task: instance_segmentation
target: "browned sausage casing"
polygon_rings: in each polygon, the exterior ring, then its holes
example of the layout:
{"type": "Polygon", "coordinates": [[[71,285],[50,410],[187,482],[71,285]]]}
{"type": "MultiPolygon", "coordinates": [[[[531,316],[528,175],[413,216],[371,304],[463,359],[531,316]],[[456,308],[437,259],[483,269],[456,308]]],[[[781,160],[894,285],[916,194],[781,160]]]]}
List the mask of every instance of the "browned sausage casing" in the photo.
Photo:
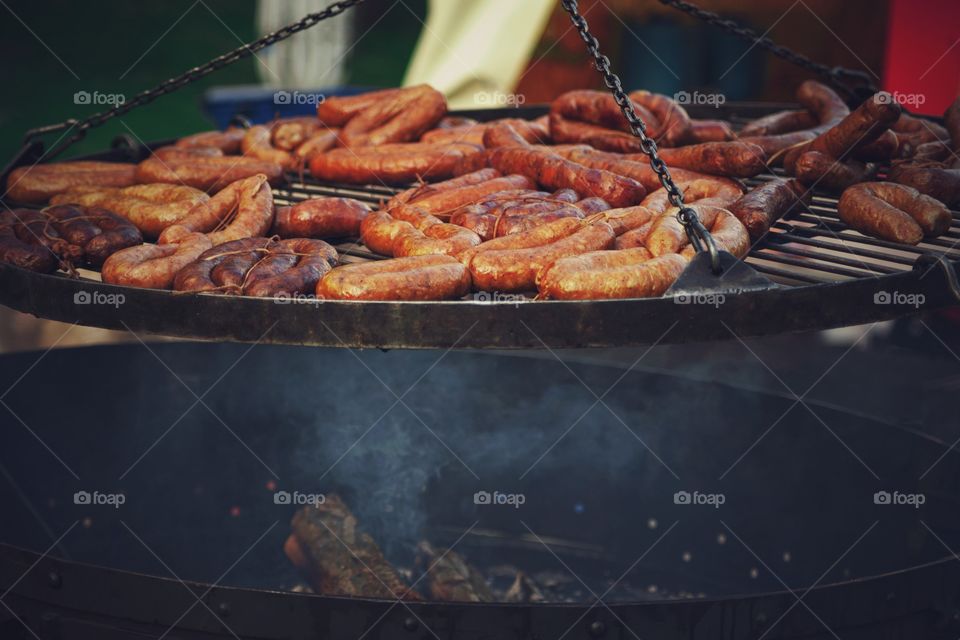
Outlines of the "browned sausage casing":
{"type": "Polygon", "coordinates": [[[756,241],[766,233],[774,222],[793,211],[802,209],[804,205],[810,203],[812,196],[808,190],[795,180],[776,178],[749,192],[727,208],[747,229],[752,240],[756,241]]]}
{"type": "Polygon", "coordinates": [[[530,291],[536,289],[536,275],[544,268],[562,257],[611,248],[616,237],[611,226],[603,221],[586,224],[582,224],[582,228],[563,238],[545,245],[518,249],[493,250],[481,251],[475,254],[470,261],[470,270],[476,288],[481,290],[507,292],[530,291]]]}
{"type": "Polygon", "coordinates": [[[960,169],[951,169],[942,163],[930,162],[922,163],[895,163],[888,175],[888,180],[911,187],[926,195],[934,198],[950,207],[960,207],[960,169]]]}
{"type": "Polygon", "coordinates": [[[444,255],[423,255],[347,265],[334,269],[319,281],[316,291],[317,297],[323,299],[368,300],[439,300],[462,297],[471,289],[470,273],[457,259],[444,255]]]}
{"type": "Polygon", "coordinates": [[[459,160],[479,154],[483,150],[475,145],[463,144],[436,145],[421,143],[399,143],[369,147],[362,147],[346,149],[335,149],[312,157],[309,164],[311,174],[318,179],[356,184],[408,184],[418,179],[431,180],[451,178],[459,160]]]}
{"type": "Polygon", "coordinates": [[[414,141],[431,128],[445,115],[447,109],[446,100],[442,94],[428,85],[419,85],[401,89],[396,93],[388,96],[362,110],[345,124],[341,132],[341,139],[344,146],[355,147],[414,141]]]}
{"type": "Polygon", "coordinates": [[[277,207],[272,233],[283,238],[335,238],[359,235],[361,224],[371,210],[368,204],[348,198],[315,198],[289,206],[277,207]]]}
{"type": "Polygon", "coordinates": [[[204,157],[162,160],[155,157],[151,157],[137,165],[136,174],[137,181],[143,183],[165,183],[189,186],[212,193],[219,191],[231,183],[260,174],[265,175],[271,184],[279,184],[283,179],[283,167],[277,163],[246,157],[226,156],[222,157],[204,157]]]}
{"type": "Polygon", "coordinates": [[[77,161],[18,167],[8,174],[6,196],[15,201],[34,204],[44,204],[52,197],[73,187],[81,186],[102,187],[125,187],[136,183],[136,165],[130,164],[87,161],[77,161]]]}
{"type": "Polygon", "coordinates": [[[816,186],[834,192],[841,192],[849,186],[870,179],[876,171],[876,166],[852,159],[842,160],[837,160],[821,152],[815,151],[807,151],[799,156],[794,164],[793,173],[799,182],[812,188],[816,186]]]}
{"type": "Polygon", "coordinates": [[[614,251],[597,251],[559,259],[542,272],[538,279],[540,296],[549,299],[609,299],[654,297],[663,295],[683,271],[688,261],[677,254],[668,254],[654,258],[644,247],[614,251]]]}
{"type": "Polygon", "coordinates": [[[263,236],[270,228],[274,219],[273,196],[265,175],[256,175],[249,178],[236,181],[218,193],[208,201],[195,206],[185,218],[164,230],[158,240],[160,244],[174,243],[191,233],[207,233],[214,245],[242,238],[263,236]]]}
{"type": "Polygon", "coordinates": [[[926,235],[931,236],[940,235],[949,228],[951,217],[949,210],[940,202],[922,194],[910,187],[893,183],[883,182],[879,183],[862,183],[848,188],[841,197],[838,206],[839,217],[846,223],[864,234],[900,243],[915,245],[926,235]]]}
{"type": "Polygon", "coordinates": [[[76,187],[51,198],[52,205],[74,204],[86,207],[102,207],[122,216],[135,225],[146,238],[156,238],[168,227],[181,221],[197,206],[207,203],[210,199],[204,192],[190,187],[171,184],[145,184],[122,188],[95,189],[88,187],[76,187]]]}
{"type": "Polygon", "coordinates": [[[551,189],[569,188],[586,197],[599,197],[608,202],[611,206],[620,207],[638,204],[647,192],[641,184],[632,179],[600,169],[593,169],[566,159],[556,154],[538,149],[503,147],[489,151],[489,158],[492,166],[504,173],[526,175],[541,185],[551,189]]]}
{"type": "Polygon", "coordinates": [[[232,127],[222,131],[210,131],[194,134],[180,139],[174,144],[178,147],[189,148],[198,148],[211,147],[219,149],[224,154],[236,154],[240,152],[245,129],[237,127],[232,127]]]}
{"type": "Polygon", "coordinates": [[[61,237],[76,249],[86,264],[97,267],[116,251],[141,244],[143,240],[142,235],[138,228],[125,218],[103,208],[97,207],[81,207],[70,205],[57,205],[43,210],[61,237]]]}
{"type": "MultiPolygon", "coordinates": [[[[760,146],[742,141],[705,143],[673,148],[660,149],[660,156],[671,169],[678,167],[709,174],[742,178],[753,177],[767,170],[766,163],[766,155],[760,146]]],[[[625,155],[625,159],[648,163],[647,155],[625,155]]]]}
{"type": "Polygon", "coordinates": [[[38,236],[36,231],[26,234],[18,234],[17,229],[27,222],[28,217],[39,212],[28,209],[0,210],[0,261],[22,268],[41,273],[50,273],[57,270],[60,261],[56,253],[43,240],[43,229],[38,236]]]}
{"type": "Polygon", "coordinates": [[[199,255],[212,246],[210,239],[204,234],[195,233],[183,238],[178,244],[156,245],[146,244],[121,250],[108,257],[101,270],[101,276],[104,282],[121,285],[146,288],[165,289],[171,288],[176,274],[179,270],[196,259],[199,255]]]}

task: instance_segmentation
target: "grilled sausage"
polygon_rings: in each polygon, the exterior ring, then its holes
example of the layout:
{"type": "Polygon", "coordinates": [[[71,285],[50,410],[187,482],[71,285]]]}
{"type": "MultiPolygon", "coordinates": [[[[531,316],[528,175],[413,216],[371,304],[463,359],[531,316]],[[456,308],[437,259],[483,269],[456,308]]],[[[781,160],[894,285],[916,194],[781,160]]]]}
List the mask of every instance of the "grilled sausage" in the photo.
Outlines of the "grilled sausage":
{"type": "Polygon", "coordinates": [[[208,131],[187,136],[178,140],[174,146],[186,148],[200,148],[211,147],[219,149],[224,154],[235,154],[240,153],[242,141],[246,133],[245,129],[237,127],[231,127],[223,131],[208,131]]]}
{"type": "Polygon", "coordinates": [[[241,146],[244,156],[255,158],[262,161],[279,165],[285,169],[294,169],[298,163],[291,152],[276,148],[272,145],[272,133],[270,127],[263,125],[255,125],[248,129],[241,146]]]}
{"type": "MultiPolygon", "coordinates": [[[[659,177],[647,161],[640,162],[624,159],[623,155],[593,150],[583,146],[562,148],[557,151],[560,155],[582,165],[611,172],[623,176],[628,177],[640,183],[648,192],[652,192],[662,187],[659,177]]],[[[701,179],[710,179],[742,191],[739,183],[731,179],[680,168],[671,168],[670,172],[674,182],[680,185],[701,179]]],[[[611,202],[612,206],[626,206],[611,202]]]]}
{"type": "MultiPolygon", "coordinates": [[[[708,229],[719,250],[727,251],[738,258],[743,258],[748,254],[751,244],[749,234],[744,225],[729,211],[719,208],[712,223],[708,229]]],[[[689,244],[679,254],[690,260],[696,252],[693,246],[689,244]]]]}
{"type": "Polygon", "coordinates": [[[334,248],[321,240],[298,238],[279,241],[269,247],[270,255],[256,263],[246,275],[243,290],[243,295],[258,297],[291,297],[297,295],[314,293],[320,279],[338,264],[338,254],[334,248]]]}
{"type": "Polygon", "coordinates": [[[88,161],[76,161],[17,167],[9,173],[7,180],[6,196],[16,202],[35,204],[44,204],[54,196],[76,186],[107,187],[123,187],[135,184],[136,165],[129,164],[88,161]]]}
{"type": "Polygon", "coordinates": [[[360,228],[360,238],[364,245],[372,251],[387,256],[392,256],[394,247],[399,238],[405,235],[417,233],[417,228],[409,222],[396,219],[384,211],[370,213],[363,221],[360,228]]]}
{"type": "Polygon", "coordinates": [[[319,132],[326,133],[324,125],[315,117],[295,117],[276,120],[270,124],[271,135],[270,144],[277,149],[289,152],[293,151],[319,132]]]}
{"type": "Polygon", "coordinates": [[[412,141],[416,140],[425,132],[434,126],[446,114],[447,106],[444,95],[427,85],[419,85],[405,88],[370,105],[353,117],[342,127],[341,139],[345,147],[369,146],[412,141]]]}
{"type": "Polygon", "coordinates": [[[211,199],[204,192],[190,187],[171,184],[146,184],[120,188],[95,189],[88,187],[76,187],[51,198],[52,205],[72,204],[88,207],[101,207],[120,215],[136,226],[146,238],[156,238],[168,227],[181,221],[188,216],[195,207],[205,205],[211,199]]]}
{"type": "Polygon", "coordinates": [[[261,236],[269,230],[274,219],[273,197],[265,175],[256,175],[249,178],[238,180],[222,190],[207,202],[195,206],[185,218],[164,230],[157,242],[164,244],[176,242],[191,233],[207,233],[214,245],[242,238],[261,236]]]}
{"type": "Polygon", "coordinates": [[[186,159],[177,159],[161,160],[155,157],[151,157],[136,166],[136,181],[143,183],[158,183],[181,184],[214,193],[239,180],[258,175],[265,175],[271,184],[280,184],[283,179],[283,167],[277,163],[246,157],[224,156],[226,157],[201,157],[186,159]]]}
{"type": "Polygon", "coordinates": [[[682,144],[696,144],[716,142],[727,142],[736,140],[737,136],[729,122],[722,120],[699,120],[695,119],[690,122],[689,131],[682,141],[682,144]]]}
{"type": "Polygon", "coordinates": [[[799,156],[794,164],[793,173],[797,180],[811,188],[817,186],[833,192],[841,192],[851,185],[868,180],[873,176],[876,170],[876,165],[864,163],[854,159],[837,160],[821,152],[815,151],[807,151],[799,156]]]}
{"type": "Polygon", "coordinates": [[[949,169],[944,163],[928,162],[921,163],[895,163],[888,175],[888,180],[911,187],[926,195],[936,199],[952,208],[960,207],[960,169],[949,169]]]}
{"type": "Polygon", "coordinates": [[[917,244],[923,237],[940,235],[948,229],[951,222],[951,215],[948,209],[939,201],[919,193],[916,189],[894,183],[882,182],[857,184],[847,189],[840,198],[838,209],[840,219],[862,233],[883,239],[913,245],[917,244]]]}
{"type": "Polygon", "coordinates": [[[573,218],[563,218],[526,231],[493,239],[460,253],[457,258],[469,268],[474,257],[480,253],[488,251],[499,251],[530,248],[547,245],[569,236],[582,228],[584,224],[581,220],[573,218]]]}
{"type": "Polygon", "coordinates": [[[321,279],[317,287],[317,297],[323,299],[373,300],[439,300],[462,297],[469,291],[471,282],[469,271],[455,258],[444,255],[421,255],[394,259],[352,264],[336,268],[321,279]]]}
{"type": "Polygon", "coordinates": [[[536,149],[509,147],[501,147],[488,152],[491,165],[506,174],[523,174],[545,187],[552,189],[569,188],[586,197],[600,197],[616,208],[640,203],[646,192],[643,186],[635,180],[600,169],[593,169],[566,159],[556,154],[536,149]]]}
{"type": "Polygon", "coordinates": [[[401,89],[396,88],[374,91],[352,96],[333,96],[327,97],[317,105],[317,115],[319,120],[326,125],[334,127],[340,127],[364,110],[378,103],[390,100],[400,93],[401,89]]]}
{"type": "Polygon", "coordinates": [[[808,110],[790,110],[777,112],[757,119],[744,126],[740,131],[740,137],[765,136],[777,135],[814,128],[818,123],[808,110]]]}
{"type": "Polygon", "coordinates": [[[26,234],[16,232],[21,228],[38,212],[28,209],[0,210],[0,261],[22,268],[41,273],[50,273],[57,270],[60,261],[58,255],[44,240],[45,235],[43,229],[39,229],[39,235],[32,229],[26,234]]]}
{"type": "Polygon", "coordinates": [[[388,210],[403,204],[416,201],[422,198],[426,198],[438,192],[456,189],[488,181],[501,176],[499,172],[492,168],[486,168],[436,183],[422,183],[401,192],[390,199],[383,208],[388,210]]]}
{"type": "Polygon", "coordinates": [[[655,218],[649,220],[645,223],[633,228],[618,236],[615,242],[614,248],[618,250],[638,248],[642,248],[653,256],[646,248],[647,239],[657,219],[655,218]]]}
{"type": "Polygon", "coordinates": [[[474,232],[454,224],[441,223],[432,225],[422,230],[401,234],[392,248],[391,255],[398,257],[425,255],[455,255],[480,244],[481,238],[474,232]]]}
{"type": "Polygon", "coordinates": [[[102,280],[108,283],[136,287],[160,289],[168,289],[172,286],[176,273],[182,268],[196,259],[199,255],[212,246],[210,239],[204,234],[194,233],[185,237],[177,244],[157,245],[146,244],[120,250],[107,258],[101,269],[102,280]]]}
{"type": "MultiPolygon", "coordinates": [[[[766,155],[761,147],[750,143],[736,141],[732,142],[716,142],[661,149],[659,155],[670,168],[678,167],[709,174],[742,178],[753,177],[767,170],[766,163],[766,155]]],[[[623,157],[640,162],[649,162],[646,155],[631,154],[623,157]]]]}
{"type": "Polygon", "coordinates": [[[393,216],[404,219],[404,210],[413,209],[440,217],[448,217],[460,207],[479,202],[488,196],[499,192],[520,189],[527,189],[533,187],[533,183],[528,177],[521,175],[512,175],[496,178],[475,184],[462,186],[457,188],[440,190],[433,193],[422,194],[411,203],[399,205],[390,209],[393,216]]]}
{"type": "Polygon", "coordinates": [[[614,243],[615,235],[611,226],[603,221],[590,223],[581,223],[581,228],[567,236],[545,245],[526,248],[482,251],[475,254],[470,261],[470,270],[476,289],[490,291],[515,292],[535,290],[537,274],[544,268],[562,257],[610,248],[614,243]]]}
{"type": "Polygon", "coordinates": [[[348,198],[315,198],[289,206],[277,207],[271,233],[282,238],[310,238],[319,239],[359,236],[360,226],[371,210],[368,204],[348,198]]]}
{"type": "Polygon", "coordinates": [[[270,238],[245,238],[224,243],[206,250],[199,255],[197,259],[184,266],[175,274],[172,286],[176,291],[213,292],[239,294],[243,287],[245,277],[250,268],[265,255],[266,249],[276,242],[270,238]]]}
{"type": "Polygon", "coordinates": [[[382,183],[387,184],[408,184],[418,179],[427,180],[451,178],[459,160],[479,154],[483,150],[476,145],[464,144],[436,145],[418,143],[381,145],[376,147],[362,147],[346,149],[334,149],[325,153],[314,155],[309,164],[311,174],[318,179],[356,184],[382,183]]]}
{"type": "Polygon", "coordinates": [[[661,296],[681,274],[688,263],[686,259],[676,254],[668,254],[654,258],[644,247],[614,251],[597,251],[559,259],[541,273],[538,279],[540,296],[547,299],[599,299],[640,298],[661,296]]]}
{"type": "Polygon", "coordinates": [[[76,249],[76,253],[88,266],[99,267],[112,254],[124,248],[140,245],[143,241],[142,235],[138,228],[123,217],[100,207],[81,207],[70,205],[49,206],[43,213],[50,219],[53,226],[64,240],[76,249]]]}
{"type": "Polygon", "coordinates": [[[795,180],[776,178],[749,192],[727,208],[745,227],[749,233],[751,240],[755,241],[767,233],[771,225],[782,217],[809,204],[812,198],[811,193],[795,180]]]}

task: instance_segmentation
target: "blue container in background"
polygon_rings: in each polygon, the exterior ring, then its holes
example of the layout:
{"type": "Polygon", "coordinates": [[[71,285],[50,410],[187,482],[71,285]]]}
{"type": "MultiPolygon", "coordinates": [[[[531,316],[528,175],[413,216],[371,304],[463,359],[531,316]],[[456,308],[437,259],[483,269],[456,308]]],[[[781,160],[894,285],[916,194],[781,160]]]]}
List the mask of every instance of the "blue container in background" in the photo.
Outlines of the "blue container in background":
{"type": "Polygon", "coordinates": [[[374,87],[352,86],[337,86],[314,90],[288,90],[265,87],[258,85],[231,86],[215,87],[204,92],[202,107],[205,114],[214,121],[218,129],[225,129],[233,117],[240,114],[256,124],[269,121],[277,117],[295,117],[315,114],[317,104],[327,97],[336,96],[350,96],[374,90],[374,87]]]}

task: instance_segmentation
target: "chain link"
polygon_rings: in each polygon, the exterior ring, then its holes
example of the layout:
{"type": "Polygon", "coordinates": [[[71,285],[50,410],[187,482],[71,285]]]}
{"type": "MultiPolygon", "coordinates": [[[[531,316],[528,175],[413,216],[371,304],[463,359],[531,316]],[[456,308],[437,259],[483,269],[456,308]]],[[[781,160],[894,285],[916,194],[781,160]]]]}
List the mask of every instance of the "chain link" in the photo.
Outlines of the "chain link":
{"type": "Polygon", "coordinates": [[[612,94],[627,121],[634,136],[640,139],[641,150],[650,158],[650,164],[667,194],[669,202],[678,209],[677,219],[683,225],[692,244],[697,251],[703,251],[705,247],[710,252],[712,265],[715,272],[719,270],[719,254],[715,242],[700,220],[696,212],[684,204],[683,193],[673,180],[668,168],[658,153],[656,141],[649,137],[645,123],[637,115],[632,102],[624,91],[619,77],[611,70],[609,58],[600,52],[598,40],[590,33],[587,21],[579,12],[577,0],[561,0],[562,7],[569,13],[571,20],[593,59],[595,66],[602,76],[605,84],[612,94]]]}
{"type": "Polygon", "coordinates": [[[704,9],[684,0],[659,0],[662,4],[677,9],[760,47],[812,73],[820,76],[855,99],[855,90],[861,88],[872,94],[878,91],[869,74],[863,71],[839,67],[831,67],[815,61],[786,47],[777,44],[767,37],[759,35],[751,29],[741,26],[736,22],[704,9]],[[857,86],[853,89],[845,83],[854,81],[857,86]]]}
{"type": "Polygon", "coordinates": [[[308,14],[302,19],[220,56],[202,65],[195,67],[176,77],[167,80],[153,88],[137,94],[130,100],[116,106],[107,111],[95,113],[81,120],[71,119],[59,124],[31,130],[27,134],[27,142],[40,135],[54,131],[72,128],[76,130],[70,137],[57,146],[56,153],[51,152],[48,156],[61,152],[71,144],[83,138],[87,130],[100,126],[114,118],[125,114],[136,108],[152,102],[162,96],[177,90],[235,62],[250,56],[266,47],[283,40],[320,22],[337,15],[356,5],[361,4],[365,0],[341,0],[330,5],[321,11],[308,14]]]}

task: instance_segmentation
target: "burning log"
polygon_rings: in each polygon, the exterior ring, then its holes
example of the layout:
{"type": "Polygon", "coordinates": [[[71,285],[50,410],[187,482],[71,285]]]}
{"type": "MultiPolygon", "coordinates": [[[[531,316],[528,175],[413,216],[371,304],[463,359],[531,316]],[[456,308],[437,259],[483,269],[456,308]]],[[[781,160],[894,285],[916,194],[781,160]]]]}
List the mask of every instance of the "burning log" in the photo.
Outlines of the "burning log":
{"type": "Polygon", "coordinates": [[[299,510],[292,520],[293,532],[283,547],[289,559],[306,574],[314,591],[321,594],[408,600],[421,600],[420,594],[410,588],[385,558],[371,536],[357,529],[357,519],[337,495],[327,494],[325,502],[299,510]]]}
{"type": "Polygon", "coordinates": [[[436,600],[446,601],[491,602],[495,600],[493,593],[480,572],[465,561],[463,557],[451,550],[437,550],[429,542],[423,541],[418,544],[418,563],[426,570],[430,596],[436,600]]]}

